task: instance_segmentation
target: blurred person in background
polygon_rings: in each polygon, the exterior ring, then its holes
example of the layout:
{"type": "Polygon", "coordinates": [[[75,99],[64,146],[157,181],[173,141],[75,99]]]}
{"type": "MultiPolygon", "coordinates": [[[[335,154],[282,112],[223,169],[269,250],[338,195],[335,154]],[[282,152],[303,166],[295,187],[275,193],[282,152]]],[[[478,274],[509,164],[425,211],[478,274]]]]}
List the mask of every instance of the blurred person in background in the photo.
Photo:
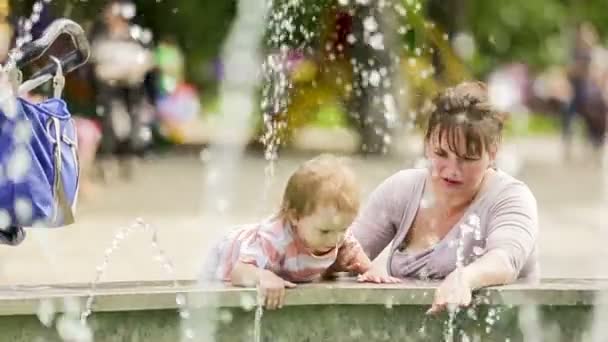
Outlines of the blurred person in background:
{"type": "Polygon", "coordinates": [[[151,133],[146,121],[146,114],[150,115],[150,102],[146,94],[145,82],[149,73],[155,66],[150,44],[152,39],[150,32],[132,24],[130,20],[135,16],[136,10],[134,3],[122,0],[112,0],[104,7],[102,22],[93,31],[91,40],[93,72],[97,97],[97,113],[101,117],[102,135],[100,153],[103,176],[106,180],[111,177],[115,166],[114,157],[118,157],[118,161],[124,178],[131,179],[137,156],[141,157],[151,139],[151,133]]]}
{"type": "Polygon", "coordinates": [[[594,150],[594,160],[599,161],[605,138],[607,103],[603,93],[603,82],[605,71],[603,66],[606,62],[602,60],[598,44],[598,36],[596,30],[590,23],[583,22],[577,28],[568,74],[572,90],[572,97],[564,111],[562,124],[564,145],[564,155],[567,161],[571,159],[572,122],[579,114],[586,127],[588,138],[594,150]]]}

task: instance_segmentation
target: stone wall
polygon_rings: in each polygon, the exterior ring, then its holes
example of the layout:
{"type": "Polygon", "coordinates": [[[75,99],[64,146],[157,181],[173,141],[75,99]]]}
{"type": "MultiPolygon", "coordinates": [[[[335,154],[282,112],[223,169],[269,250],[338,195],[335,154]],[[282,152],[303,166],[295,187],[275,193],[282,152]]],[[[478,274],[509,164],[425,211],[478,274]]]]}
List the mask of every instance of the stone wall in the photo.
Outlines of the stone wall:
{"type": "MultiPolygon", "coordinates": [[[[263,311],[260,322],[262,341],[541,341],[585,341],[591,339],[590,326],[594,312],[594,304],[607,304],[602,293],[608,283],[601,281],[547,281],[534,285],[513,285],[485,290],[477,294],[474,306],[453,315],[443,314],[435,318],[424,315],[430,304],[435,284],[417,283],[390,286],[362,285],[350,281],[307,285],[288,291],[286,308],[274,311],[263,311]]],[[[186,283],[177,287],[163,283],[117,284],[103,284],[95,290],[96,298],[93,315],[87,321],[96,341],[179,341],[192,334],[192,341],[209,341],[212,334],[217,341],[254,341],[255,311],[255,290],[230,288],[215,286],[199,287],[186,283]],[[184,319],[180,318],[177,294],[185,294],[188,302],[184,319]]],[[[0,330],[5,341],[42,341],[85,340],[86,334],[78,335],[78,310],[64,305],[65,298],[71,303],[84,303],[90,290],[80,285],[57,287],[20,288],[0,289],[0,330]]]]}

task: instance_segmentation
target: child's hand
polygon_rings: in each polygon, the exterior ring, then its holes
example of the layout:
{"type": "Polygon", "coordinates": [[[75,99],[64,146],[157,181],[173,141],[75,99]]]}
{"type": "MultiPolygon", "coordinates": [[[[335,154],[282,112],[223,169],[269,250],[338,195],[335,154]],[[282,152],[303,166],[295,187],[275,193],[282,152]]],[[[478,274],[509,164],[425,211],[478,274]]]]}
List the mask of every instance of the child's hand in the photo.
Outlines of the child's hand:
{"type": "Polygon", "coordinates": [[[265,307],[271,310],[282,307],[284,303],[285,292],[285,288],[293,288],[297,285],[283,279],[272,272],[264,269],[259,276],[258,291],[261,291],[263,298],[265,307]]]}
{"type": "Polygon", "coordinates": [[[361,262],[354,262],[350,264],[345,266],[344,269],[348,272],[353,273],[362,274],[366,273],[366,270],[369,270],[369,266],[363,265],[362,266],[361,262]]]}
{"type": "Polygon", "coordinates": [[[372,268],[364,273],[359,275],[357,280],[360,282],[368,282],[380,284],[380,283],[393,284],[402,282],[401,280],[382,273],[372,268]]]}

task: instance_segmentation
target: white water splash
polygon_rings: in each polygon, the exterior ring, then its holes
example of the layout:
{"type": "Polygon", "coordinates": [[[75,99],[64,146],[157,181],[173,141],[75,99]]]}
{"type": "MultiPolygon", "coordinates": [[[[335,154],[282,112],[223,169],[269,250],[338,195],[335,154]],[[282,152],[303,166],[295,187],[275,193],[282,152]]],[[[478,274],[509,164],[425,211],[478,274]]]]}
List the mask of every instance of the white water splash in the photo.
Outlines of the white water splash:
{"type": "MultiPolygon", "coordinates": [[[[92,313],[95,296],[95,290],[102,279],[110,264],[112,255],[120,248],[123,242],[130,238],[133,233],[140,232],[150,234],[150,244],[155,252],[153,259],[157,261],[166,273],[173,278],[175,273],[173,264],[166,254],[163,248],[160,247],[158,240],[158,229],[146,223],[140,217],[134,224],[120,229],[113,239],[110,247],[105,250],[104,257],[102,263],[96,267],[96,274],[95,278],[91,284],[89,295],[86,301],[84,310],[80,315],[80,324],[86,326],[88,318],[92,313]]],[[[191,316],[187,304],[185,295],[178,293],[176,296],[176,302],[182,322],[187,321],[191,316]]],[[[173,287],[178,288],[179,284],[175,278],[173,281],[173,287]]],[[[185,334],[187,339],[189,334],[185,334]]]]}

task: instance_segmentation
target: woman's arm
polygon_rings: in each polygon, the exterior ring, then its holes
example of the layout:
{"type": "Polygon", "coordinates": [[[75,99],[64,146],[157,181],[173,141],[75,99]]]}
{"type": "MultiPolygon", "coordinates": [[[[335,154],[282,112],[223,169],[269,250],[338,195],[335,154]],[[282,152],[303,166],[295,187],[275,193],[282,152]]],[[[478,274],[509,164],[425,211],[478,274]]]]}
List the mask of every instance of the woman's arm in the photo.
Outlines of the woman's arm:
{"type": "Polygon", "coordinates": [[[495,249],[488,252],[480,258],[462,269],[463,280],[471,290],[476,290],[487,286],[508,284],[514,282],[517,278],[518,274],[513,268],[509,261],[509,257],[505,251],[499,249],[495,249]]]}
{"type": "Polygon", "coordinates": [[[401,220],[408,198],[412,192],[412,178],[415,174],[415,170],[404,170],[394,175],[387,179],[372,192],[367,202],[351,226],[352,233],[359,242],[365,252],[371,260],[375,259],[393,239],[398,229],[397,226],[401,220]]]}
{"type": "Polygon", "coordinates": [[[538,218],[536,200],[527,187],[523,184],[505,190],[491,210],[485,254],[465,267],[457,269],[450,274],[442,283],[437,290],[434,303],[429,312],[433,313],[441,311],[449,304],[464,306],[470,305],[472,291],[487,286],[508,284],[516,280],[535,247],[538,233],[538,218]]]}

